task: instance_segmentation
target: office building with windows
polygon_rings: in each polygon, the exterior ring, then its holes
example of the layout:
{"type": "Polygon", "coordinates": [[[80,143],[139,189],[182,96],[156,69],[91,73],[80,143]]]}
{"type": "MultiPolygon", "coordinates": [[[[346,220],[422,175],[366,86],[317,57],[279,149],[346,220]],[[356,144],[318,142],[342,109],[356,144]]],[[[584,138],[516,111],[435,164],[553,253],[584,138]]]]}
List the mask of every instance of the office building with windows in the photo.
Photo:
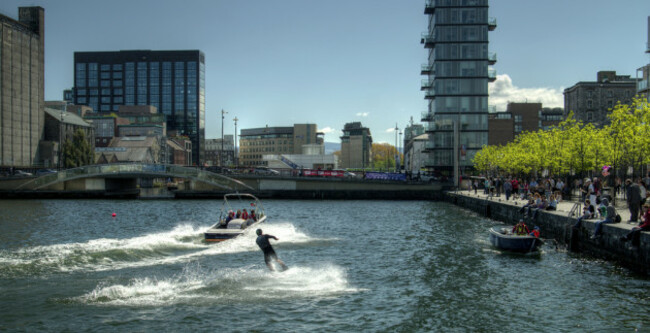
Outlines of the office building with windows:
{"type": "MultiPolygon", "coordinates": [[[[644,66],[637,69],[636,73],[637,85],[637,95],[641,98],[645,99],[646,101],[650,102],[650,62],[644,66]]],[[[650,56],[650,16],[648,16],[648,27],[646,49],[645,53],[650,56]]]]}
{"type": "Polygon", "coordinates": [[[40,7],[19,7],[18,12],[18,21],[0,14],[0,167],[27,167],[43,163],[39,148],[43,134],[45,117],[44,104],[44,9],[40,7]]]}
{"type": "Polygon", "coordinates": [[[496,80],[496,72],[488,66],[496,63],[496,55],[488,52],[488,32],[496,29],[496,20],[488,17],[488,0],[426,0],[424,13],[429,16],[428,31],[422,34],[421,42],[428,51],[428,63],[422,65],[421,74],[428,77],[422,81],[421,90],[425,91],[425,99],[429,101],[427,111],[422,114],[422,121],[426,123],[426,131],[429,135],[429,141],[426,146],[428,157],[425,164],[428,170],[451,174],[455,165],[462,167],[471,167],[474,154],[488,143],[488,82],[496,80]]]}
{"type": "Polygon", "coordinates": [[[323,145],[323,133],[317,132],[317,128],[316,124],[295,124],[291,127],[270,127],[247,129],[242,129],[240,135],[240,140],[239,155],[240,165],[247,166],[268,166],[268,161],[263,158],[264,155],[280,155],[303,154],[303,150],[308,148],[313,144],[323,145]]]}
{"type": "Polygon", "coordinates": [[[372,159],[372,147],[373,139],[369,128],[365,127],[364,128],[360,122],[353,122],[344,124],[343,135],[340,137],[341,141],[341,151],[339,164],[341,168],[361,168],[363,169],[371,167],[372,159]]]}
{"type": "Polygon", "coordinates": [[[74,52],[74,74],[75,82],[73,90],[74,104],[91,106],[96,112],[103,113],[118,112],[120,105],[150,105],[156,107],[166,118],[168,131],[176,130],[181,135],[189,137],[192,143],[193,164],[200,165],[204,159],[205,115],[205,55],[197,50],[166,51],[135,50],[131,51],[97,52],[74,52]]]}
{"type": "Polygon", "coordinates": [[[592,123],[594,126],[599,127],[609,124],[609,118],[607,117],[617,103],[630,104],[637,91],[637,80],[630,77],[630,75],[617,75],[615,71],[601,71],[597,73],[597,81],[582,81],[564,90],[565,117],[570,112],[574,112],[574,118],[585,123],[592,123]]]}
{"type": "Polygon", "coordinates": [[[552,126],[557,126],[564,120],[562,108],[556,108],[542,107],[542,103],[508,103],[506,112],[497,112],[489,114],[488,125],[489,135],[488,145],[504,145],[514,140],[521,132],[534,132],[540,130],[549,130],[552,126]]]}

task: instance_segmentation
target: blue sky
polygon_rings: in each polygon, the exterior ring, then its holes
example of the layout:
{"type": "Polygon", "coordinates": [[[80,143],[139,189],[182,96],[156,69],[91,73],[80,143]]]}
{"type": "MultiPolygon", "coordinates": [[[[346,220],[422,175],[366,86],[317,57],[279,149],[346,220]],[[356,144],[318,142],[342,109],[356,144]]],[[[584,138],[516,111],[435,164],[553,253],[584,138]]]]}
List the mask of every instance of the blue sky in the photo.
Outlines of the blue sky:
{"type": "MultiPolygon", "coordinates": [[[[326,132],[326,141],[338,142],[345,122],[359,121],[370,128],[375,142],[395,142],[394,126],[404,127],[412,116],[417,123],[427,104],[420,89],[420,65],[426,62],[426,51],[419,42],[421,33],[427,29],[427,16],[423,14],[424,0],[282,0],[212,1],[128,0],[97,1],[91,0],[3,0],[0,4],[0,13],[16,19],[19,6],[41,6],[45,8],[46,71],[45,96],[47,100],[61,100],[63,90],[73,85],[73,52],[78,51],[105,51],[143,49],[159,50],[198,49],[206,54],[206,137],[211,138],[221,137],[221,109],[227,110],[224,134],[234,134],[233,117],[239,118],[238,129],[271,126],[290,126],[295,123],[316,123],[319,129],[326,132]]],[[[648,39],[647,18],[650,14],[650,0],[605,1],[601,0],[492,0],[490,4],[490,16],[497,18],[497,29],[490,33],[490,51],[497,53],[498,61],[494,67],[499,75],[496,83],[491,85],[490,103],[503,110],[507,101],[541,101],[546,106],[563,106],[562,90],[580,81],[593,81],[598,70],[615,70],[619,73],[634,76],[636,69],[650,62],[650,56],[644,53],[648,39]]]]}

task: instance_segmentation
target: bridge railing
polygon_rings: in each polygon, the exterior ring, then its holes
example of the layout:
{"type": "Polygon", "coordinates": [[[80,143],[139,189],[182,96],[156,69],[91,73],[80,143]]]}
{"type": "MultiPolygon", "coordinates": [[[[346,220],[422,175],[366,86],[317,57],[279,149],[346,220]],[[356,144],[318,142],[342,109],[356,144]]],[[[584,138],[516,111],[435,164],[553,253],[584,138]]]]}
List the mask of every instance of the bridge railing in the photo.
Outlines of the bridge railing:
{"type": "Polygon", "coordinates": [[[237,180],[228,177],[203,170],[175,165],[159,164],[146,164],[130,163],[128,164],[113,164],[91,165],[70,169],[62,170],[56,173],[47,174],[36,178],[19,186],[19,189],[37,189],[57,183],[80,178],[86,178],[96,176],[127,175],[134,175],[170,178],[168,177],[181,178],[187,178],[207,183],[227,189],[241,188],[244,189],[251,189],[249,186],[237,180]]]}

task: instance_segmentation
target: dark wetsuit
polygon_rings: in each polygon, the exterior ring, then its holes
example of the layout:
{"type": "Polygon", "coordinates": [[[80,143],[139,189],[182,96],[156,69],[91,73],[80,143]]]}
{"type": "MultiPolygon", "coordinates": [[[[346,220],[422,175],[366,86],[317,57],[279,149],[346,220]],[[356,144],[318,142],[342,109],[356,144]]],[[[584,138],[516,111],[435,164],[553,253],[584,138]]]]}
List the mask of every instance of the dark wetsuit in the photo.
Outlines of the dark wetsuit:
{"type": "Polygon", "coordinates": [[[263,252],[264,254],[264,258],[267,265],[269,265],[271,261],[271,259],[276,260],[277,260],[277,256],[268,239],[271,238],[275,238],[274,236],[265,234],[261,234],[263,235],[258,236],[256,240],[257,245],[258,245],[263,252]]]}

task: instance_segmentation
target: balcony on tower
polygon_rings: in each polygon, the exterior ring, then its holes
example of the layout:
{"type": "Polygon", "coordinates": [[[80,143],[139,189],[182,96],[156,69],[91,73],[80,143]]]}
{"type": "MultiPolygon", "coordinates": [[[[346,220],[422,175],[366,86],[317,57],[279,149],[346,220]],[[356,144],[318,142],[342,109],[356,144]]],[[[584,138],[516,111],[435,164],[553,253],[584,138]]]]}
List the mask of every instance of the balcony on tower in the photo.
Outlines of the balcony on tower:
{"type": "Polygon", "coordinates": [[[497,26],[497,22],[496,18],[490,17],[488,20],[488,29],[489,31],[493,31],[495,30],[497,26]]]}
{"type": "Polygon", "coordinates": [[[426,0],[425,3],[424,15],[425,14],[433,14],[435,11],[436,4],[436,0],[426,0]]]}
{"type": "Polygon", "coordinates": [[[495,53],[489,53],[488,56],[488,62],[490,65],[494,65],[497,61],[497,54],[495,53]]]}
{"type": "Polygon", "coordinates": [[[435,99],[436,94],[435,93],[435,89],[433,88],[431,88],[427,90],[425,94],[425,99],[435,99]]]}
{"type": "Polygon", "coordinates": [[[436,39],[434,34],[427,32],[423,32],[421,38],[421,44],[424,44],[424,47],[427,48],[432,48],[436,45],[435,44],[436,39]]]}
{"type": "Polygon", "coordinates": [[[495,81],[497,77],[496,70],[492,68],[488,68],[488,78],[489,82],[493,82],[495,81]]]}
{"type": "Polygon", "coordinates": [[[422,91],[427,90],[431,88],[434,82],[427,79],[421,81],[421,89],[422,91]]]}
{"type": "Polygon", "coordinates": [[[424,111],[422,112],[421,113],[421,121],[424,122],[428,122],[433,120],[433,113],[432,113],[428,111],[424,111]]]}
{"type": "Polygon", "coordinates": [[[435,70],[433,69],[433,65],[429,64],[422,64],[421,67],[421,75],[435,75],[435,70]]]}

